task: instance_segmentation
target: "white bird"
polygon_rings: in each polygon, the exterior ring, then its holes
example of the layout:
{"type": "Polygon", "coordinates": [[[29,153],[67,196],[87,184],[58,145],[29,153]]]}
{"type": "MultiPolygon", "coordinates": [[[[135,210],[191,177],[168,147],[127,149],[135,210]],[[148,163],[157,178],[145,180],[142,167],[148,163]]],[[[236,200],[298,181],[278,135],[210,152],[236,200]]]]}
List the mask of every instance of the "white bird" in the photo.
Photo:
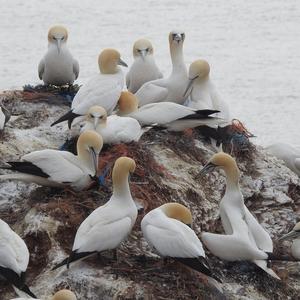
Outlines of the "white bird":
{"type": "Polygon", "coordinates": [[[267,147],[266,150],[276,157],[284,161],[285,165],[295,173],[299,176],[300,176],[300,149],[285,143],[276,143],[267,147]]]}
{"type": "Polygon", "coordinates": [[[187,103],[188,106],[197,109],[206,109],[217,110],[221,112],[217,116],[225,120],[230,121],[230,114],[228,105],[221,99],[214,85],[211,80],[209,75],[210,71],[210,67],[207,61],[200,59],[195,61],[190,65],[189,70],[189,82],[184,93],[186,97],[189,95],[189,100],[187,103]]]}
{"type": "Polygon", "coordinates": [[[192,216],[190,211],[184,206],[178,203],[167,203],[151,211],[145,215],[141,223],[141,228],[144,236],[150,246],[154,247],[157,252],[163,257],[170,257],[179,262],[188,266],[197,271],[214,278],[219,281],[220,280],[213,276],[208,263],[205,257],[205,253],[201,243],[194,231],[190,228],[192,224],[192,216]]]}
{"type": "Polygon", "coordinates": [[[166,128],[170,131],[181,131],[188,128],[192,128],[204,125],[210,125],[214,126],[220,123],[224,123],[222,119],[215,118],[209,115],[219,112],[212,110],[197,110],[175,103],[171,102],[151,103],[138,108],[138,101],[137,97],[129,92],[123,92],[118,103],[119,104],[117,113],[122,116],[130,117],[135,119],[143,126],[153,126],[153,125],[166,128]]]}
{"type": "Polygon", "coordinates": [[[226,235],[216,234],[204,232],[200,235],[202,240],[210,252],[222,259],[229,261],[248,260],[252,261],[269,274],[275,278],[280,279],[273,270],[267,267],[267,260],[272,257],[273,243],[268,233],[257,221],[244,204],[244,200],[239,185],[239,170],[235,161],[230,155],[221,152],[214,155],[201,171],[200,175],[219,167],[225,171],[227,181],[225,193],[220,203],[220,214],[223,227],[226,235]]]}
{"type": "Polygon", "coordinates": [[[19,290],[34,298],[37,298],[30,290],[25,283],[25,275],[29,261],[29,252],[27,247],[25,243],[22,238],[11,229],[7,223],[0,219],[0,277],[2,276],[18,290],[19,290]]]}
{"type": "Polygon", "coordinates": [[[107,250],[116,249],[126,238],[130,233],[136,220],[137,214],[137,208],[135,203],[132,198],[128,181],[129,173],[134,172],[136,166],[133,159],[126,157],[121,157],[116,160],[112,173],[113,189],[113,193],[110,199],[105,205],[101,206],[92,212],[81,224],[76,234],[72,250],[71,255],[53,268],[54,270],[64,265],[68,267],[70,263],[97,253],[107,250]]]}
{"type": "Polygon", "coordinates": [[[153,47],[150,41],[146,39],[140,39],[135,42],[133,46],[133,50],[134,62],[130,68],[129,72],[126,75],[126,83],[127,87],[130,92],[135,93],[144,83],[164,77],[156,65],[153,55],[153,47]]]}
{"type": "Polygon", "coordinates": [[[18,180],[26,182],[32,182],[41,185],[59,187],[70,187],[76,190],[81,190],[87,188],[95,178],[98,166],[98,157],[103,145],[102,137],[94,131],[84,131],[79,137],[77,144],[77,156],[69,152],[49,149],[32,152],[21,157],[21,161],[17,162],[7,162],[11,167],[2,167],[2,168],[20,172],[21,173],[0,175],[0,180],[18,180]]]}
{"type": "Polygon", "coordinates": [[[85,125],[82,127],[82,131],[89,130],[94,130],[102,136],[104,144],[111,144],[128,143],[134,141],[138,141],[142,135],[146,130],[142,129],[139,123],[136,119],[128,117],[122,117],[115,115],[108,116],[104,108],[100,106],[92,106],[86,115],[85,125]]]}
{"type": "Polygon", "coordinates": [[[64,121],[68,121],[68,125],[70,129],[73,121],[76,117],[83,116],[86,114],[89,108],[95,105],[101,105],[107,112],[109,116],[117,104],[124,84],[124,76],[122,70],[117,66],[120,65],[127,67],[127,64],[120,58],[120,54],[117,50],[111,49],[104,49],[99,56],[98,61],[100,73],[91,78],[86,84],[81,87],[74,98],[71,106],[71,110],[50,125],[52,126],[64,121]]]}
{"type": "Polygon", "coordinates": [[[6,107],[0,106],[0,132],[2,132],[3,131],[6,124],[9,120],[11,115],[10,115],[9,111],[5,108],[6,107]]]}
{"type": "Polygon", "coordinates": [[[279,237],[279,241],[282,241],[288,239],[293,239],[292,245],[291,248],[291,252],[294,258],[298,260],[300,260],[300,222],[298,222],[290,232],[284,235],[280,238],[279,237]]]}
{"type": "Polygon", "coordinates": [[[46,54],[39,64],[38,69],[39,78],[44,81],[45,84],[50,84],[54,85],[59,86],[67,84],[72,84],[74,80],[78,78],[79,72],[79,66],[78,61],[74,59],[67,47],[68,32],[66,28],[62,26],[57,25],[50,28],[48,34],[48,50],[46,54]]]}
{"type": "MultiPolygon", "coordinates": [[[[64,289],[55,293],[51,298],[51,300],[77,300],[77,298],[75,294],[71,291],[66,289],[64,289]]],[[[29,298],[14,298],[10,300],[28,300],[29,298]]],[[[34,298],[30,298],[31,299],[33,299],[34,298]]],[[[37,300],[39,300],[38,298],[37,300]]]]}
{"type": "Polygon", "coordinates": [[[183,43],[185,38],[185,34],[180,31],[172,31],[169,35],[169,39],[170,51],[172,62],[172,71],[169,77],[155,80],[146,83],[135,93],[139,101],[139,105],[142,106],[151,103],[168,101],[183,104],[186,98],[184,92],[188,83],[188,78],[186,66],[183,59],[183,43]]]}

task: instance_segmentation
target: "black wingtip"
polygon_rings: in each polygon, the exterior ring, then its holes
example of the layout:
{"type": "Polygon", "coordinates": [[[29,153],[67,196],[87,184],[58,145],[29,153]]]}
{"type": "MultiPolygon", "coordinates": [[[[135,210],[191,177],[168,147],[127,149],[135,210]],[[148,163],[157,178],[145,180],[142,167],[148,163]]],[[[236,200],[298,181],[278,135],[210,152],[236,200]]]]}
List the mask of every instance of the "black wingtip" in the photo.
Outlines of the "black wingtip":
{"type": "Polygon", "coordinates": [[[51,127],[62,122],[67,121],[68,121],[68,126],[70,130],[71,128],[72,123],[75,118],[80,116],[81,115],[72,112],[72,110],[71,110],[69,111],[65,114],[66,115],[61,116],[58,120],[54,122],[50,125],[51,127]]]}
{"type": "Polygon", "coordinates": [[[27,285],[24,285],[20,290],[24,292],[31,297],[35,299],[37,299],[37,296],[33,293],[31,291],[27,285]]]}
{"type": "Polygon", "coordinates": [[[52,268],[52,270],[55,270],[65,265],[66,265],[68,269],[71,263],[83,258],[84,258],[93,254],[97,252],[96,251],[92,252],[82,252],[76,253],[78,252],[74,251],[70,254],[70,256],[66,258],[61,262],[52,268]]]}
{"type": "Polygon", "coordinates": [[[191,258],[187,258],[175,257],[177,258],[171,257],[175,260],[189,267],[214,279],[220,283],[222,283],[222,282],[218,277],[213,274],[211,270],[208,262],[205,258],[200,256],[200,257],[191,258]]]}

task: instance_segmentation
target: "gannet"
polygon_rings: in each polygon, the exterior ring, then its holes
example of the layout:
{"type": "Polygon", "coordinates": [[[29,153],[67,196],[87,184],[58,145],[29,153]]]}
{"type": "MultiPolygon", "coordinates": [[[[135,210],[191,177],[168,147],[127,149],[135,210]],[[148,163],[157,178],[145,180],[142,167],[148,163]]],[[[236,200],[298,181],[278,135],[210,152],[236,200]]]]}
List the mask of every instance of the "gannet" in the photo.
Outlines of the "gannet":
{"type": "Polygon", "coordinates": [[[0,106],[0,132],[2,132],[3,131],[6,124],[9,120],[11,115],[10,114],[8,110],[3,106],[0,106]]]}
{"type": "Polygon", "coordinates": [[[99,56],[98,61],[100,73],[90,79],[84,86],[80,88],[73,100],[71,110],[61,117],[50,126],[52,126],[64,121],[68,121],[68,125],[70,129],[73,121],[76,117],[85,115],[91,106],[98,105],[102,106],[107,112],[109,116],[115,107],[119,99],[124,83],[124,78],[122,70],[117,66],[120,65],[127,67],[127,64],[120,58],[120,54],[117,50],[111,49],[104,49],[99,56]]]}
{"type": "Polygon", "coordinates": [[[126,76],[126,84],[129,91],[136,94],[137,91],[144,83],[164,77],[156,65],[153,55],[153,47],[150,41],[146,39],[139,39],[134,43],[133,48],[133,52],[134,62],[130,68],[130,69],[126,76]]]}
{"type": "Polygon", "coordinates": [[[138,108],[138,101],[137,97],[129,92],[123,92],[119,100],[117,113],[122,116],[130,117],[135,119],[143,126],[150,126],[154,125],[166,128],[170,131],[181,131],[188,128],[192,128],[203,125],[215,125],[223,122],[223,120],[210,116],[219,111],[212,110],[197,110],[175,103],[171,102],[151,103],[138,108]]]}
{"type": "Polygon", "coordinates": [[[7,162],[11,167],[0,167],[2,168],[20,172],[21,173],[13,174],[0,175],[0,180],[18,180],[26,182],[32,182],[41,185],[59,187],[70,187],[76,190],[81,190],[87,188],[95,178],[98,166],[98,157],[103,145],[102,137],[94,131],[84,131],[79,137],[77,144],[77,156],[69,152],[49,149],[32,152],[21,157],[21,161],[17,162],[7,162]]]}
{"type": "Polygon", "coordinates": [[[59,86],[67,84],[72,84],[74,80],[78,78],[79,72],[79,66],[78,61],[74,59],[67,47],[68,32],[66,28],[62,26],[57,25],[50,28],[48,34],[48,50],[44,57],[40,62],[38,68],[39,78],[44,81],[45,84],[50,84],[54,85],[59,86]]]}
{"type": "Polygon", "coordinates": [[[138,141],[142,135],[147,129],[142,129],[139,123],[136,119],[129,117],[122,117],[115,115],[108,116],[104,108],[100,106],[92,106],[88,111],[86,115],[86,119],[82,131],[89,130],[94,130],[102,136],[104,144],[111,144],[128,143],[134,141],[138,141]]]}
{"type": "Polygon", "coordinates": [[[18,290],[22,291],[31,297],[37,298],[30,290],[25,283],[25,275],[26,271],[29,261],[29,252],[27,247],[25,243],[22,238],[11,229],[7,223],[0,219],[0,277],[2,276],[18,290]]]}
{"type": "MultiPolygon", "coordinates": [[[[64,289],[55,293],[51,299],[52,300],[77,300],[77,298],[75,294],[71,291],[66,289],[64,289]]],[[[29,298],[14,298],[10,300],[28,300],[29,298]]],[[[34,298],[30,298],[31,299],[33,299],[34,298]]]]}
{"type": "Polygon", "coordinates": [[[206,109],[219,110],[220,112],[217,116],[225,120],[229,121],[230,119],[229,107],[219,96],[216,89],[209,76],[210,71],[210,67],[207,61],[200,59],[195,61],[190,65],[189,70],[189,82],[185,90],[184,95],[187,97],[189,94],[189,100],[187,103],[188,106],[197,109],[206,109]]]}
{"type": "Polygon", "coordinates": [[[213,276],[208,263],[205,257],[205,253],[201,243],[194,231],[190,228],[192,224],[192,216],[190,210],[178,203],[167,203],[151,211],[145,215],[141,223],[141,227],[143,234],[149,245],[156,249],[159,254],[164,257],[170,257],[192,268],[193,269],[213,278],[218,279],[213,276]]]}
{"type": "Polygon", "coordinates": [[[300,176],[300,148],[297,148],[285,143],[278,143],[270,145],[266,149],[266,150],[276,157],[284,161],[285,165],[295,173],[299,176],[300,176]]]}
{"type": "Polygon", "coordinates": [[[54,269],[58,268],[64,265],[68,267],[70,263],[94,254],[99,253],[105,250],[115,249],[124,241],[131,231],[137,216],[137,208],[135,203],[132,198],[128,181],[129,173],[134,172],[136,166],[133,159],[126,157],[120,157],[115,162],[112,174],[113,188],[113,193],[110,199],[105,205],[101,206],[92,212],[81,224],[76,234],[72,250],[71,255],[53,268],[54,269]]]}
{"type": "Polygon", "coordinates": [[[139,105],[142,106],[151,103],[168,101],[183,104],[186,98],[184,92],[188,83],[188,78],[186,66],[183,59],[183,43],[185,38],[185,34],[181,31],[172,31],[169,35],[169,39],[170,51],[172,62],[172,71],[168,78],[159,79],[145,83],[136,93],[136,95],[139,101],[139,105]]]}
{"type": "Polygon", "coordinates": [[[214,155],[199,174],[204,174],[218,167],[222,168],[225,172],[227,181],[225,193],[220,203],[220,214],[223,227],[226,235],[216,234],[205,232],[202,233],[201,238],[204,243],[210,252],[222,259],[227,261],[248,260],[252,261],[269,274],[275,278],[280,279],[273,270],[267,267],[267,260],[272,257],[273,243],[268,233],[257,221],[244,204],[244,200],[239,185],[239,170],[235,161],[230,155],[221,152],[214,155]]]}
{"type": "Polygon", "coordinates": [[[300,260],[300,222],[299,222],[294,226],[293,230],[279,238],[279,241],[282,241],[288,239],[293,239],[292,245],[291,248],[291,252],[294,258],[298,260],[300,260]]]}

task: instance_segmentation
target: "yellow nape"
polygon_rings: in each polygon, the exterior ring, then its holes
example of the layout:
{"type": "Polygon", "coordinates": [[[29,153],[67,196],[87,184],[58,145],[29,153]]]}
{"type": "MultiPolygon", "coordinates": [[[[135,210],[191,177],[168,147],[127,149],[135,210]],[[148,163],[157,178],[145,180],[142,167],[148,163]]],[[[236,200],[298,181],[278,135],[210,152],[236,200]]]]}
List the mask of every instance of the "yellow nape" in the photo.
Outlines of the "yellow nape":
{"type": "Polygon", "coordinates": [[[120,54],[117,50],[110,48],[106,48],[108,49],[104,49],[99,55],[98,58],[98,62],[99,68],[101,73],[106,74],[113,74],[117,72],[117,66],[120,60],[120,54]]]}
{"type": "Polygon", "coordinates": [[[66,41],[68,37],[68,32],[66,28],[64,26],[60,25],[55,25],[50,28],[48,32],[48,39],[49,41],[53,41],[53,37],[54,38],[60,37],[58,38],[64,37],[65,42],[66,41]]]}
{"type": "Polygon", "coordinates": [[[209,75],[210,71],[210,67],[207,61],[202,59],[200,59],[195,61],[190,65],[189,70],[189,75],[190,79],[192,79],[196,77],[200,79],[206,78],[209,75]]]}
{"type": "Polygon", "coordinates": [[[169,218],[173,218],[178,220],[182,222],[187,225],[192,225],[193,220],[192,219],[192,215],[189,209],[183,205],[178,203],[174,203],[168,203],[161,206],[161,208],[164,212],[169,218]]]}
{"type": "Polygon", "coordinates": [[[120,115],[129,114],[133,112],[138,110],[138,100],[136,96],[130,92],[128,91],[123,91],[121,94],[121,95],[118,102],[118,111],[120,115]]]}
{"type": "Polygon", "coordinates": [[[77,298],[75,294],[71,291],[66,289],[62,289],[64,290],[61,290],[56,293],[55,294],[52,298],[52,300],[77,300],[77,298]]]}
{"type": "Polygon", "coordinates": [[[91,147],[98,153],[100,152],[103,146],[103,140],[101,135],[96,132],[92,130],[87,130],[80,134],[80,135],[78,139],[77,144],[78,153],[86,150],[88,148],[86,147],[91,147]]]}

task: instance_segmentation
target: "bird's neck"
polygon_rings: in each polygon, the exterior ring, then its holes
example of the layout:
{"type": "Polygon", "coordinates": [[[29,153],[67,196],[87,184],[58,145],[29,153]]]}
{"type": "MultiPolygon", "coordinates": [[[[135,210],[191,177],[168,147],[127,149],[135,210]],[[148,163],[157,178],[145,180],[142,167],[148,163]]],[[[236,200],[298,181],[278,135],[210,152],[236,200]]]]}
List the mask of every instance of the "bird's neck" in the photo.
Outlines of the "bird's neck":
{"type": "Polygon", "coordinates": [[[118,197],[122,197],[122,199],[127,198],[131,198],[131,194],[129,184],[129,175],[128,171],[120,170],[117,171],[119,172],[113,172],[112,176],[113,184],[113,194],[118,197]]]}
{"type": "Polygon", "coordinates": [[[176,73],[179,71],[187,73],[187,70],[184,62],[183,55],[183,44],[181,43],[177,45],[175,44],[171,44],[170,47],[170,51],[172,63],[172,74],[175,73],[176,73]]]}
{"type": "Polygon", "coordinates": [[[83,165],[84,167],[88,169],[91,174],[92,175],[94,176],[95,175],[97,170],[94,169],[94,164],[91,158],[91,156],[89,152],[81,145],[77,146],[77,156],[79,160],[83,165]]]}
{"type": "Polygon", "coordinates": [[[224,167],[223,168],[225,172],[226,176],[226,192],[240,190],[239,183],[239,170],[236,164],[231,164],[224,167]]]}

